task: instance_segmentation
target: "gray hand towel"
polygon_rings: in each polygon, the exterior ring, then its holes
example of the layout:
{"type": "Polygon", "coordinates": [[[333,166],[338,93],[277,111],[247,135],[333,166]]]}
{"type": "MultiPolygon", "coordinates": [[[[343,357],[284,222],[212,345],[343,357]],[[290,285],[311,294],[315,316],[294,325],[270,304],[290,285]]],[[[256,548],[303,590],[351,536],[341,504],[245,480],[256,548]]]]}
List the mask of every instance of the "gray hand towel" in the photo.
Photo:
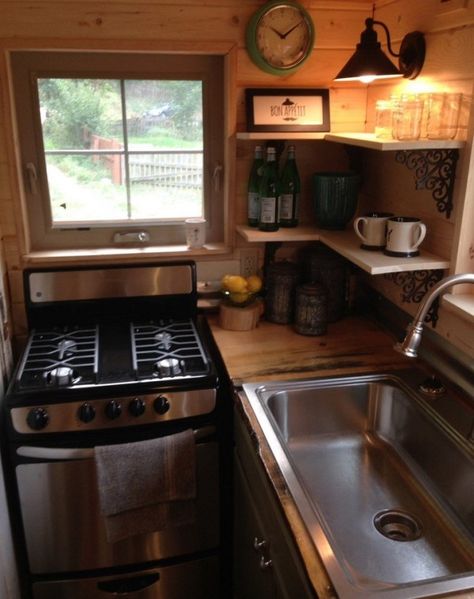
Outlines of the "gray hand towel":
{"type": "Polygon", "coordinates": [[[172,435],[140,442],[95,447],[95,456],[101,512],[104,514],[108,541],[112,542],[134,535],[155,531],[192,522],[195,516],[196,478],[196,455],[194,437],[192,429],[172,435]]]}

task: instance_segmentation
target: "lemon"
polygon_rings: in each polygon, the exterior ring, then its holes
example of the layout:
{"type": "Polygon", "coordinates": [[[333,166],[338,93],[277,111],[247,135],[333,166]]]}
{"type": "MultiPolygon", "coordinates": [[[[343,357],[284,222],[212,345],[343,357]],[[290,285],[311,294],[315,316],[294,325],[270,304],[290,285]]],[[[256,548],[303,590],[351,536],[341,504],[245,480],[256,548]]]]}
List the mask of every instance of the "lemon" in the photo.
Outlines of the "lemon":
{"type": "Polygon", "coordinates": [[[232,276],[228,274],[225,274],[221,280],[221,288],[224,290],[228,290],[228,285],[227,287],[228,281],[228,279],[232,276]]]}
{"type": "Polygon", "coordinates": [[[239,275],[230,275],[226,280],[226,288],[229,292],[234,293],[243,293],[247,291],[247,282],[245,278],[239,275]]]}
{"type": "Polygon", "coordinates": [[[238,304],[246,302],[249,298],[249,293],[247,292],[232,292],[229,294],[229,298],[233,303],[238,304]]]}
{"type": "Polygon", "coordinates": [[[247,278],[247,282],[248,290],[253,293],[256,293],[262,289],[262,285],[263,285],[262,281],[260,277],[256,275],[252,275],[247,278]]]}

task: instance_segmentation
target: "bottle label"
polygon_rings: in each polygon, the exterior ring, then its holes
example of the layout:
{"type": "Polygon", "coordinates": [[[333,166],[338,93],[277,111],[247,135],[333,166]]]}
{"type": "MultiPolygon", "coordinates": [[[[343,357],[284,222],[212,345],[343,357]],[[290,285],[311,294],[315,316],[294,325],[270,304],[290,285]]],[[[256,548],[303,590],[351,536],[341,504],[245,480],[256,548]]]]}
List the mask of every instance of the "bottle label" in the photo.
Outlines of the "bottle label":
{"type": "Polygon", "coordinates": [[[280,215],[281,219],[289,220],[293,218],[293,194],[282,194],[281,199],[280,215]]]}
{"type": "Polygon", "coordinates": [[[278,216],[276,209],[276,197],[262,197],[260,200],[260,222],[270,224],[277,222],[278,216]]]}
{"type": "Polygon", "coordinates": [[[281,198],[280,213],[280,218],[286,220],[297,219],[298,217],[299,194],[282,194],[281,198]]]}
{"type": "Polygon", "coordinates": [[[258,220],[259,216],[259,194],[256,192],[248,192],[248,218],[254,220],[258,220]]]}

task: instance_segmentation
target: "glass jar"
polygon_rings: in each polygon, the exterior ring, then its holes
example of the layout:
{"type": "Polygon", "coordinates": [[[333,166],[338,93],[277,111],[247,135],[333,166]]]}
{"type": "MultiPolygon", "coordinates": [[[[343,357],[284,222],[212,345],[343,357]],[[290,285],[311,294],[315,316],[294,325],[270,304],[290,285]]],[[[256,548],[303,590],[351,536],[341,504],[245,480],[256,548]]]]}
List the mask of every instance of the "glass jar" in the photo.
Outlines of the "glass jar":
{"type": "Polygon", "coordinates": [[[382,138],[387,139],[392,137],[392,103],[388,100],[377,100],[375,108],[375,125],[374,132],[376,138],[382,138]]]}
{"type": "Polygon", "coordinates": [[[402,96],[398,99],[394,101],[392,125],[393,123],[393,138],[400,140],[416,140],[420,138],[421,132],[424,103],[424,99],[420,97],[414,96],[402,96]]]}
{"type": "Polygon", "coordinates": [[[428,113],[427,118],[427,129],[426,134],[429,139],[453,139],[457,133],[462,94],[456,93],[433,93],[428,95],[427,104],[428,113]]]}

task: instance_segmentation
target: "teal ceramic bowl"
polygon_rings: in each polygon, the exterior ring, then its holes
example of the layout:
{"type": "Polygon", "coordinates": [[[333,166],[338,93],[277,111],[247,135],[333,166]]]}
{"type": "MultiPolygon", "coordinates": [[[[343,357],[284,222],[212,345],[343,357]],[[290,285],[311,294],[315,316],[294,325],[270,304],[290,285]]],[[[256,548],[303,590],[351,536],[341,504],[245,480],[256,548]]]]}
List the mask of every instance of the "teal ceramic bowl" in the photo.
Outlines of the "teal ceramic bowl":
{"type": "Polygon", "coordinates": [[[353,172],[317,172],[313,174],[312,181],[313,202],[316,221],[317,226],[322,229],[343,230],[347,224],[353,217],[356,211],[360,181],[360,176],[353,172]]]}

